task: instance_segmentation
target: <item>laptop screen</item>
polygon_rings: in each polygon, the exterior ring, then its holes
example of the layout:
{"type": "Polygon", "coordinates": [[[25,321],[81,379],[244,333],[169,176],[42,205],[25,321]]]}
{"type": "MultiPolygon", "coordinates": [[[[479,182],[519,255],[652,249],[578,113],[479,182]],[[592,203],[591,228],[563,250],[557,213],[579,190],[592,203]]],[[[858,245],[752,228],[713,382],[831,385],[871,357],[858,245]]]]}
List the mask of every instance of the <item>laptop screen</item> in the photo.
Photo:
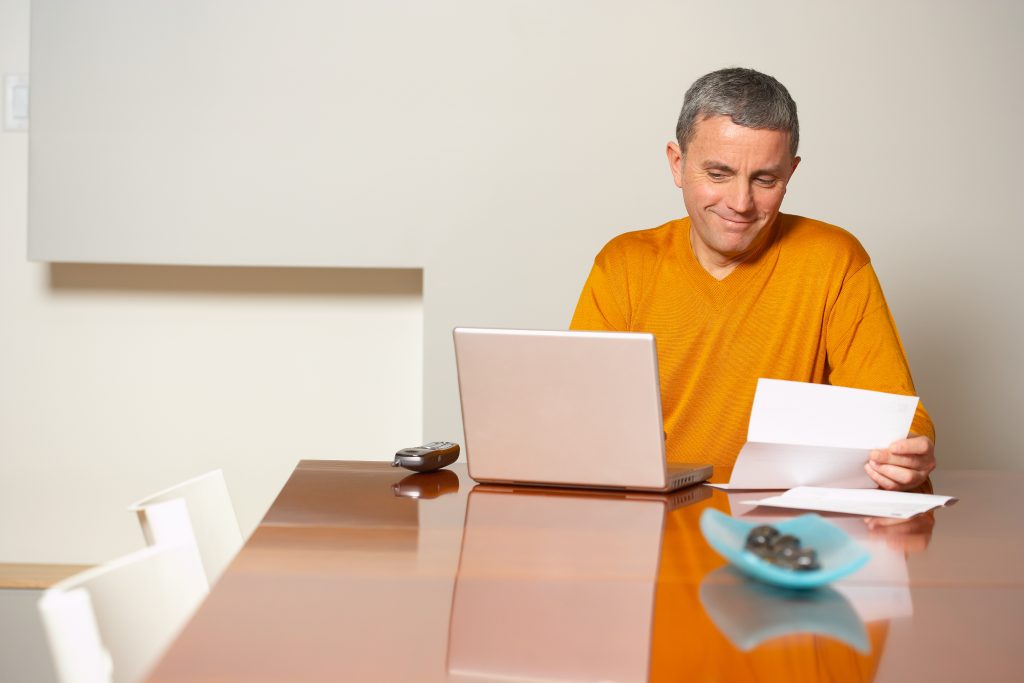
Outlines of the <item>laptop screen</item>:
{"type": "Polygon", "coordinates": [[[665,486],[665,453],[656,349],[653,335],[642,333],[538,331],[456,328],[454,335],[469,474],[479,481],[557,484],[561,485],[658,488],[665,486]]]}

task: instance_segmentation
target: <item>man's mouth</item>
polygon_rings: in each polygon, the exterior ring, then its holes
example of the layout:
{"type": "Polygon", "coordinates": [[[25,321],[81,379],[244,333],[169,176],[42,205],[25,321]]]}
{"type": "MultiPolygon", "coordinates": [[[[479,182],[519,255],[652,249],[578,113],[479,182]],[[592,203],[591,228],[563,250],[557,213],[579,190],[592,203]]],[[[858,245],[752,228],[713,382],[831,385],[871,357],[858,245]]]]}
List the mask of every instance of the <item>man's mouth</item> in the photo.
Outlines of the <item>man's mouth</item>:
{"type": "Polygon", "coordinates": [[[740,230],[746,229],[755,223],[755,219],[728,218],[715,213],[715,215],[728,227],[740,230]]]}

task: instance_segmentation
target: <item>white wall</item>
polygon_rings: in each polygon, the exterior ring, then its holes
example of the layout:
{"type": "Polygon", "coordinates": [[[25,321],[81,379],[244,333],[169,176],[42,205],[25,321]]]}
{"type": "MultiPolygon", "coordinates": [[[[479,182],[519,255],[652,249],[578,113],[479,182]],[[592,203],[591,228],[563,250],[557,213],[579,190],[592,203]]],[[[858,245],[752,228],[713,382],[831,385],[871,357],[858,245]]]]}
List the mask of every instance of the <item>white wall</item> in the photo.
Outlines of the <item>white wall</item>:
{"type": "MultiPolygon", "coordinates": [[[[389,459],[397,448],[421,442],[422,434],[422,272],[416,269],[385,270],[213,268],[33,264],[26,260],[27,134],[0,131],[0,562],[96,563],[142,546],[136,520],[123,509],[133,500],[209,469],[223,467],[245,534],[255,526],[299,458],[389,459]]],[[[0,5],[0,73],[28,73],[29,0],[1,0],[0,5]]]]}
{"type": "Polygon", "coordinates": [[[615,233],[657,225],[683,212],[662,155],[685,88],[698,75],[729,64],[751,65],[780,77],[798,100],[803,125],[802,164],[783,209],[836,223],[857,233],[872,254],[906,343],[920,392],[937,421],[940,461],[947,466],[1019,467],[1011,426],[1024,394],[1019,351],[1024,323],[1012,266],[1002,263],[1021,246],[1019,222],[1003,203],[1015,195],[1021,135],[1024,4],[1014,0],[823,3],[816,0],[710,2],[561,0],[301,1],[286,3],[190,0],[169,4],[103,1],[38,0],[36,7],[52,21],[42,33],[35,91],[50,108],[38,110],[32,157],[39,256],[66,261],[68,245],[83,260],[254,265],[354,265],[423,267],[425,436],[459,439],[460,419],[449,330],[457,324],[564,328],[594,252],[615,233]],[[109,186],[126,188],[132,203],[102,199],[109,186]],[[47,228],[73,229],[47,246],[47,228]]]}

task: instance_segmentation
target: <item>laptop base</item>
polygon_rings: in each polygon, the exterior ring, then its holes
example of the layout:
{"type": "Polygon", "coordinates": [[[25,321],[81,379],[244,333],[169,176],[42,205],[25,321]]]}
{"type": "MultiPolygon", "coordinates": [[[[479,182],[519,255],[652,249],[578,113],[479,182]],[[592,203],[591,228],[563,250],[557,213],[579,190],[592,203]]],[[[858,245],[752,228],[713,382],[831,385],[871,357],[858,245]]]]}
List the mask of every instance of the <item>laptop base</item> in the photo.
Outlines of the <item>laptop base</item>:
{"type": "Polygon", "coordinates": [[[481,483],[528,487],[604,491],[629,491],[653,493],[664,493],[699,484],[710,478],[713,472],[713,465],[700,464],[668,463],[667,484],[663,487],[648,487],[607,485],[553,482],[501,480],[483,478],[475,479],[481,483]]]}

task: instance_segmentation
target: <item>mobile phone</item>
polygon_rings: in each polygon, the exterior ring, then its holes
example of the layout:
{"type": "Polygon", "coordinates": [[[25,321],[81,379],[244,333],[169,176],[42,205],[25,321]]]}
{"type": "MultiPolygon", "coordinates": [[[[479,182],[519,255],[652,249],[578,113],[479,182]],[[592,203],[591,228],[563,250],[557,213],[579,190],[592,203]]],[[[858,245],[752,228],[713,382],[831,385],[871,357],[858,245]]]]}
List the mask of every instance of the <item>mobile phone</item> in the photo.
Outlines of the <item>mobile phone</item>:
{"type": "Polygon", "coordinates": [[[400,466],[415,472],[431,472],[447,466],[453,463],[458,459],[460,448],[456,443],[444,441],[437,441],[418,446],[405,448],[396,452],[392,466],[396,468],[400,466]]]}

